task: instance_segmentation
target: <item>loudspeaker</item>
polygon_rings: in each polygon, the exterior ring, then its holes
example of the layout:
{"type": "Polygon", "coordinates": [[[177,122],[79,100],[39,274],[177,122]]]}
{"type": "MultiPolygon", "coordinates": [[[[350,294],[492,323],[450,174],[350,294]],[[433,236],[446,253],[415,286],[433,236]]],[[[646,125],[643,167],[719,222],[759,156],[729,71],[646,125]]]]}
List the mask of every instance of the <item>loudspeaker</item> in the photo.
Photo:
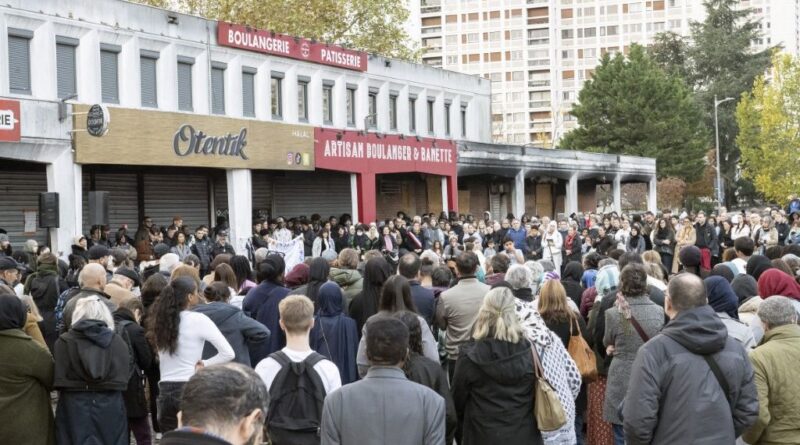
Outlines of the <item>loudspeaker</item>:
{"type": "Polygon", "coordinates": [[[55,192],[43,192],[39,194],[39,214],[38,216],[40,228],[59,228],[59,194],[55,192]]]}
{"type": "Polygon", "coordinates": [[[109,222],[109,205],[108,198],[109,192],[105,191],[90,191],[88,194],[88,202],[89,210],[88,221],[90,226],[99,225],[107,225],[109,222]]]}

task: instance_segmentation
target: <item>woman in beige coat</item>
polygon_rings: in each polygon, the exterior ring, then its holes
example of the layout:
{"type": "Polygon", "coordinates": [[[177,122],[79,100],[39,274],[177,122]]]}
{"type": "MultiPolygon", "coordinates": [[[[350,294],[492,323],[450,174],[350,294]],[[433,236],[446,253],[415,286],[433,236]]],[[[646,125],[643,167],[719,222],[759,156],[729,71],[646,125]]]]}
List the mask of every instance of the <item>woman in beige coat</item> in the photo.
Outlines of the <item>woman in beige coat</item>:
{"type": "Polygon", "coordinates": [[[679,253],[682,248],[689,246],[694,245],[696,241],[696,232],[689,216],[685,216],[682,221],[682,225],[680,230],[676,235],[676,245],[673,258],[672,273],[677,273],[679,269],[679,253]]]}

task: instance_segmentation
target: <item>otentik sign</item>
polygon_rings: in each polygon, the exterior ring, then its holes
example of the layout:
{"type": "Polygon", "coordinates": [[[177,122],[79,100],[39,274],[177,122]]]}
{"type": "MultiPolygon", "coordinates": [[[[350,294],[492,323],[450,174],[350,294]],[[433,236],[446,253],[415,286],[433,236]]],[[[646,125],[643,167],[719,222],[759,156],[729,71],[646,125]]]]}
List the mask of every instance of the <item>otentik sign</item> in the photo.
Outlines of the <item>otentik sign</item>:
{"type": "Polygon", "coordinates": [[[447,176],[455,175],[457,170],[457,150],[455,144],[449,140],[426,138],[419,138],[412,136],[366,134],[356,131],[348,131],[320,128],[315,128],[315,156],[317,168],[357,173],[372,173],[376,174],[389,173],[416,172],[447,176]]]}
{"type": "Polygon", "coordinates": [[[238,48],[273,55],[301,60],[359,71],[367,71],[367,55],[363,52],[351,50],[338,46],[321,43],[264,30],[253,29],[242,25],[231,24],[226,22],[218,22],[218,45],[238,48]]]}
{"type": "Polygon", "coordinates": [[[12,142],[16,142],[20,141],[21,135],[21,126],[20,121],[21,117],[20,108],[20,102],[13,100],[0,100],[0,141],[12,142]]]}

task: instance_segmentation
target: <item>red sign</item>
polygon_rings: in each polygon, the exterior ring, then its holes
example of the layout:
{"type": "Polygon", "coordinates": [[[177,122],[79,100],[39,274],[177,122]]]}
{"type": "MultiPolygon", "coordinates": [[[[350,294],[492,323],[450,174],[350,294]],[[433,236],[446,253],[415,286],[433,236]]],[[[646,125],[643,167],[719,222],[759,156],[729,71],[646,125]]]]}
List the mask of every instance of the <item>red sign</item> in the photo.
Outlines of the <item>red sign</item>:
{"type": "Polygon", "coordinates": [[[315,166],[319,168],[356,173],[382,174],[387,173],[417,172],[445,176],[455,176],[457,171],[457,148],[451,140],[427,138],[418,138],[414,136],[386,135],[379,136],[375,133],[367,133],[321,128],[315,128],[315,166]]]}
{"type": "Polygon", "coordinates": [[[309,40],[263,30],[254,29],[241,25],[232,24],[225,22],[218,22],[218,45],[233,47],[273,55],[290,58],[359,71],[367,71],[367,53],[351,50],[338,46],[315,42],[309,40]]]}
{"type": "Polygon", "coordinates": [[[0,100],[0,141],[15,142],[19,142],[21,135],[21,120],[20,105],[19,101],[9,100],[0,100]]]}

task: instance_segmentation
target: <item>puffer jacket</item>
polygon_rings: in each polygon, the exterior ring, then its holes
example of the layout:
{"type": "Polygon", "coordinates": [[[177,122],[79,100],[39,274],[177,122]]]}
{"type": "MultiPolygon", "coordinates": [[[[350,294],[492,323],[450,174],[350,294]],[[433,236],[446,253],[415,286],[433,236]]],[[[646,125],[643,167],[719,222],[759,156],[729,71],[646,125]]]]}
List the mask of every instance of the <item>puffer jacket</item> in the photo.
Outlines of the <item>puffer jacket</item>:
{"type": "MultiPolygon", "coordinates": [[[[193,311],[204,314],[210,318],[219,329],[233,349],[235,353],[234,361],[249,366],[253,366],[264,357],[260,357],[257,353],[269,340],[271,334],[268,328],[261,323],[249,317],[240,309],[230,304],[221,302],[213,302],[208,304],[196,306],[193,311]],[[251,350],[256,353],[251,361],[251,350]]],[[[203,358],[207,359],[216,355],[217,351],[210,343],[206,342],[203,352],[203,358]]]]}
{"type": "Polygon", "coordinates": [[[759,407],[752,367],[742,344],[728,335],[725,326],[709,305],[680,312],[662,331],[639,349],[633,365],[628,389],[622,410],[626,444],[733,444],[738,436],[756,421],[759,407]],[[702,355],[710,355],[717,362],[729,387],[730,407],[721,387],[702,355]]]}
{"type": "Polygon", "coordinates": [[[207,238],[203,238],[205,239],[195,241],[191,248],[192,253],[198,257],[200,261],[201,271],[206,272],[208,271],[208,268],[212,258],[212,244],[207,238]]]}
{"type": "Polygon", "coordinates": [[[755,371],[755,381],[758,392],[759,404],[759,413],[755,425],[746,432],[743,437],[748,443],[762,445],[795,444],[800,440],[800,380],[797,379],[796,368],[800,360],[800,326],[793,324],[776,327],[766,332],[763,343],[749,354],[755,371]]]}
{"type": "Polygon", "coordinates": [[[331,280],[335,281],[339,285],[342,290],[345,301],[344,303],[345,313],[346,313],[353,298],[362,291],[363,285],[363,278],[361,274],[358,270],[331,268],[329,276],[331,280]]]}

